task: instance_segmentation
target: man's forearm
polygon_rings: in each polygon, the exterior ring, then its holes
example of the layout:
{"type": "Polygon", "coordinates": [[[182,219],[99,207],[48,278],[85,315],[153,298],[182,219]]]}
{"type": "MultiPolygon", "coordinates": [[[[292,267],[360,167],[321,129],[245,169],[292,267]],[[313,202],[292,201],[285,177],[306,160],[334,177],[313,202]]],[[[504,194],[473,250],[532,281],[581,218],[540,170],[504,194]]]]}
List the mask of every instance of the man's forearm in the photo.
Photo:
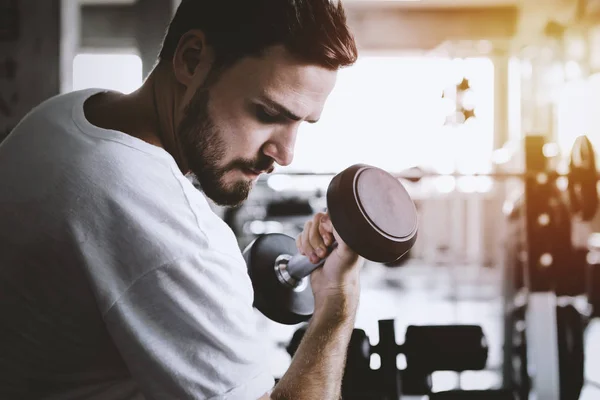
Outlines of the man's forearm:
{"type": "Polygon", "coordinates": [[[338,400],[341,395],[341,385],[349,341],[354,327],[356,309],[355,305],[345,304],[341,304],[324,308],[322,312],[316,311],[298,348],[287,371],[275,387],[270,398],[274,400],[287,399],[300,400],[309,399],[338,400]]]}

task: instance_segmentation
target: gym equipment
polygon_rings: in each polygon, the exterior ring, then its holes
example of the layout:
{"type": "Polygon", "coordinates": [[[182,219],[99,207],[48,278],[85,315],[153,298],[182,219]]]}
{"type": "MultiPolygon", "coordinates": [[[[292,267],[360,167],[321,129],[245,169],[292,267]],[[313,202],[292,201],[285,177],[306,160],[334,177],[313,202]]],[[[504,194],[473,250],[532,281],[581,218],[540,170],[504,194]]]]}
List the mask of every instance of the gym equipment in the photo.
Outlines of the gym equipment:
{"type": "MultiPolygon", "coordinates": [[[[578,399],[584,384],[584,332],[585,322],[583,317],[573,305],[568,304],[556,306],[556,327],[558,358],[559,400],[574,400],[578,399]]],[[[532,387],[528,369],[528,356],[526,328],[526,310],[527,304],[514,309],[512,316],[512,321],[514,329],[512,338],[506,340],[511,340],[512,352],[511,364],[512,382],[508,386],[514,390],[518,400],[527,400],[532,387]]]]}
{"type": "MultiPolygon", "coordinates": [[[[465,174],[461,173],[450,173],[444,174],[425,171],[418,167],[411,168],[400,172],[390,173],[396,178],[416,183],[426,178],[445,177],[453,177],[457,178],[468,177],[487,177],[496,180],[533,180],[541,184],[554,183],[560,178],[567,178],[571,210],[585,221],[589,221],[595,214],[599,205],[597,183],[600,177],[596,169],[595,151],[590,141],[586,135],[578,136],[572,148],[568,172],[563,173],[547,168],[546,163],[546,158],[543,154],[543,147],[546,143],[543,136],[529,135],[524,138],[526,159],[530,157],[529,151],[533,151],[536,157],[544,158],[544,168],[532,168],[527,165],[524,172],[501,172],[465,174]],[[537,146],[542,141],[542,147],[537,146]]],[[[326,172],[320,173],[286,172],[281,174],[292,176],[300,176],[309,175],[314,176],[321,175],[330,176],[335,174],[326,172]]]]}
{"type": "MultiPolygon", "coordinates": [[[[576,400],[580,395],[584,382],[584,333],[587,321],[577,308],[569,304],[569,297],[585,294],[592,310],[592,317],[600,315],[600,241],[584,249],[571,238],[576,232],[574,222],[587,224],[596,213],[598,206],[597,180],[594,151],[586,137],[578,138],[571,153],[570,172],[564,175],[549,170],[547,159],[543,152],[545,141],[543,137],[529,136],[525,138],[526,174],[483,174],[478,176],[524,179],[524,193],[508,217],[511,237],[509,260],[505,268],[509,271],[505,293],[505,332],[504,383],[501,390],[468,392],[455,390],[439,393],[431,393],[431,372],[436,368],[467,369],[480,367],[476,357],[449,356],[457,345],[450,340],[444,341],[432,331],[421,331],[418,336],[425,344],[420,346],[408,329],[404,345],[398,346],[395,342],[393,323],[380,320],[380,341],[376,346],[366,345],[364,332],[352,334],[346,373],[356,379],[345,380],[343,387],[344,398],[397,399],[401,394],[428,395],[430,399],[468,399],[473,398],[527,400],[531,393],[546,400],[576,400]],[[381,358],[381,367],[375,371],[367,367],[367,360],[375,353],[381,358]],[[395,367],[397,354],[405,354],[407,367],[400,371],[395,367]],[[555,177],[568,177],[567,191],[559,191],[555,177]]],[[[423,173],[414,180],[441,175],[423,173]]],[[[470,354],[469,350],[461,349],[461,353],[470,354]]],[[[483,354],[475,349],[472,354],[483,354]]],[[[451,175],[456,177],[477,175],[451,175]]]]}
{"type": "Polygon", "coordinates": [[[482,328],[476,325],[441,325],[439,326],[409,326],[406,332],[404,345],[399,346],[399,352],[403,353],[410,368],[429,373],[436,371],[456,371],[479,370],[484,369],[487,361],[488,347],[482,328]]]}
{"type": "MultiPolygon", "coordinates": [[[[554,291],[558,269],[564,262],[556,236],[561,234],[560,227],[566,227],[559,220],[563,210],[561,198],[557,196],[555,186],[546,179],[539,180],[535,176],[548,170],[547,159],[543,153],[545,138],[541,136],[527,136],[525,140],[525,168],[530,172],[524,182],[524,190],[521,202],[520,218],[513,223],[519,224],[523,257],[519,254],[520,268],[523,275],[523,284],[522,288],[510,287],[510,283],[519,279],[508,279],[504,287],[505,307],[504,386],[508,389],[514,389],[520,396],[520,400],[527,400],[530,389],[540,398],[551,400],[560,400],[559,391],[558,341],[556,327],[556,297],[554,291]],[[513,364],[515,360],[521,360],[520,352],[524,350],[512,343],[516,325],[523,330],[526,355],[525,364],[520,364],[517,369],[513,364]],[[514,301],[518,293],[526,293],[526,304],[522,305],[522,320],[516,316],[514,301]],[[523,374],[529,374],[529,365],[534,365],[535,377],[523,377],[523,374]],[[518,383],[531,383],[531,387],[523,388],[518,383]]],[[[504,268],[511,269],[508,263],[504,268]]]]}
{"type": "MultiPolygon", "coordinates": [[[[403,185],[390,174],[378,168],[362,164],[356,164],[346,169],[334,177],[330,183],[326,194],[328,213],[334,227],[344,242],[358,254],[368,260],[381,263],[394,262],[408,252],[415,242],[417,233],[417,215],[415,205],[403,185]]],[[[314,310],[314,299],[308,276],[311,272],[325,263],[325,258],[317,264],[312,264],[308,258],[299,254],[296,245],[295,239],[283,234],[265,234],[256,238],[243,252],[255,293],[254,306],[271,320],[284,324],[296,324],[310,319],[314,310]]],[[[335,242],[329,250],[337,247],[335,242]]]]}
{"type": "Polygon", "coordinates": [[[575,142],[571,152],[569,182],[568,190],[571,209],[572,214],[579,216],[584,221],[590,221],[594,216],[598,207],[598,192],[597,188],[598,174],[596,168],[596,163],[594,149],[589,139],[585,136],[579,136],[575,142]]]}
{"type": "Polygon", "coordinates": [[[527,348],[527,339],[525,329],[525,305],[514,308],[511,318],[511,322],[514,326],[510,337],[506,338],[505,344],[505,348],[512,348],[511,358],[504,361],[510,363],[512,374],[510,384],[505,383],[504,386],[515,389],[518,400],[523,400],[528,399],[529,393],[531,389],[531,380],[528,369],[527,348]]]}
{"type": "Polygon", "coordinates": [[[573,248],[570,252],[570,258],[565,260],[559,265],[565,267],[557,269],[557,277],[554,291],[557,296],[576,296],[585,294],[586,288],[586,266],[587,250],[573,248]]]}
{"type": "Polygon", "coordinates": [[[490,400],[514,400],[514,394],[509,390],[499,389],[501,390],[474,390],[472,391],[456,390],[447,391],[435,393],[429,395],[429,400],[483,400],[481,399],[490,400]]]}
{"type": "MultiPolygon", "coordinates": [[[[411,326],[407,327],[404,344],[399,346],[397,352],[405,355],[407,368],[401,371],[402,394],[409,395],[416,395],[431,394],[432,386],[431,374],[436,371],[453,371],[457,372],[483,370],[486,366],[488,354],[488,346],[482,327],[474,325],[441,325],[439,326],[411,326]]],[[[384,321],[385,325],[380,325],[380,329],[391,331],[394,327],[384,321]]]]}
{"type": "MultiPolygon", "coordinates": [[[[379,344],[371,345],[368,337],[362,329],[354,329],[348,348],[347,358],[342,387],[342,398],[346,400],[371,399],[369,400],[398,399],[403,395],[428,395],[432,398],[460,398],[451,395],[466,394],[467,398],[477,398],[473,393],[466,391],[457,391],[431,394],[431,374],[436,371],[452,371],[481,370],[485,368],[488,355],[488,348],[485,336],[480,326],[467,325],[411,326],[407,328],[404,344],[400,345],[396,344],[394,320],[379,320],[379,344]],[[378,354],[382,363],[378,369],[370,369],[370,359],[373,354],[378,354]],[[400,353],[406,357],[406,368],[398,371],[396,358],[400,353]]],[[[294,334],[287,348],[288,353],[293,357],[303,336],[307,327],[300,327],[294,334]]],[[[485,398],[514,400],[506,391],[488,391],[485,398]]]]}
{"type": "Polygon", "coordinates": [[[591,317],[600,317],[600,234],[593,234],[588,243],[589,249],[589,253],[586,258],[586,294],[588,303],[591,307],[591,317]]]}
{"type": "MultiPolygon", "coordinates": [[[[572,222],[569,208],[556,187],[550,187],[544,197],[538,199],[533,207],[537,213],[528,221],[531,234],[530,243],[543,247],[542,255],[546,254],[544,262],[550,262],[549,277],[552,288],[557,296],[575,296],[585,293],[585,261],[588,250],[575,248],[571,243],[572,231],[572,222]],[[534,223],[535,227],[530,226],[534,223]]],[[[520,291],[525,285],[525,268],[527,249],[526,231],[521,219],[526,218],[524,201],[514,203],[507,218],[508,239],[505,248],[507,258],[510,263],[510,268],[514,269],[513,280],[515,289],[520,291]]]]}
{"type": "Polygon", "coordinates": [[[309,201],[307,198],[290,198],[286,199],[274,200],[269,201],[266,207],[266,218],[290,217],[299,216],[303,217],[310,216],[314,213],[309,201]]]}
{"type": "Polygon", "coordinates": [[[582,316],[576,308],[572,305],[559,305],[557,308],[557,328],[558,344],[560,399],[578,399],[584,384],[584,322],[582,316]]]}
{"type": "Polygon", "coordinates": [[[585,317],[571,304],[562,304],[570,301],[571,296],[588,295],[588,302],[594,302],[592,281],[597,271],[589,265],[590,255],[577,238],[588,233],[586,226],[598,209],[597,176],[594,151],[587,137],[579,137],[572,148],[567,193],[560,191],[551,179],[538,179],[548,169],[547,160],[543,153],[544,137],[532,136],[525,139],[526,174],[523,196],[507,218],[510,235],[507,241],[504,286],[505,306],[504,387],[513,391],[519,400],[528,400],[530,392],[546,400],[577,400],[584,384],[584,343],[585,317]]]}

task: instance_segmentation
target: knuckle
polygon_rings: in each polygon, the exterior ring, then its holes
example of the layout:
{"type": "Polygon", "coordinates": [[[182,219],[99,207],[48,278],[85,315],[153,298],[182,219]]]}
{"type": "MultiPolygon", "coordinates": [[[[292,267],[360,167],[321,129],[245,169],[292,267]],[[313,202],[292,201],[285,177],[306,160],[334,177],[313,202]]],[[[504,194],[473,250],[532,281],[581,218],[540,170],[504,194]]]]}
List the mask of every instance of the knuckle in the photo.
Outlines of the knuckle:
{"type": "Polygon", "coordinates": [[[317,212],[314,217],[315,220],[319,221],[323,221],[323,220],[327,214],[323,212],[317,212]]]}
{"type": "Polygon", "coordinates": [[[325,224],[321,224],[319,228],[319,232],[320,231],[322,235],[325,235],[329,234],[329,230],[325,224]]]}

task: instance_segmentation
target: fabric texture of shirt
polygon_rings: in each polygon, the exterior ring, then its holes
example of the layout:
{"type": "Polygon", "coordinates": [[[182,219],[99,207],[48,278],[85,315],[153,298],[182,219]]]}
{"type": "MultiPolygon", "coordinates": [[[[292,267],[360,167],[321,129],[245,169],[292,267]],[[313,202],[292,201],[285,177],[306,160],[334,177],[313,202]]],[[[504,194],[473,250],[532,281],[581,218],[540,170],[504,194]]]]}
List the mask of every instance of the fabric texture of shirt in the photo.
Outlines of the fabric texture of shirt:
{"type": "Polygon", "coordinates": [[[251,283],[234,234],[213,211],[204,195],[181,173],[172,157],[163,149],[126,134],[93,126],[84,116],[83,102],[101,90],[89,89],[56,96],[32,110],[0,145],[0,399],[90,400],[167,399],[257,399],[271,389],[275,382],[264,357],[266,347],[258,332],[251,283]]]}

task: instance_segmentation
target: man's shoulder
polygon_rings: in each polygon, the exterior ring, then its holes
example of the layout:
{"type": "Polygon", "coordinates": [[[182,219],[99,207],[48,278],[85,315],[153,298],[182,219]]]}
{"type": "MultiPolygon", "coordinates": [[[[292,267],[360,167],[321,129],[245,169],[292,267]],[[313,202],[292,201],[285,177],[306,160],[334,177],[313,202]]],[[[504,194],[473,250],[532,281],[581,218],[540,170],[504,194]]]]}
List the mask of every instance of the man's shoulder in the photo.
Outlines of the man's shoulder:
{"type": "Polygon", "coordinates": [[[79,103],[83,103],[85,99],[102,90],[99,89],[86,89],[57,94],[43,100],[29,111],[22,119],[20,124],[42,123],[71,121],[72,111],[73,107],[79,103]]]}
{"type": "Polygon", "coordinates": [[[41,104],[30,112],[16,136],[22,136],[22,141],[31,143],[27,146],[27,155],[42,152],[49,158],[47,162],[53,168],[61,168],[61,174],[68,178],[62,181],[69,186],[64,189],[69,189],[95,192],[100,196],[102,191],[108,195],[124,190],[132,196],[154,196],[159,192],[162,198],[180,194],[182,175],[173,159],[164,149],[122,132],[114,130],[99,128],[88,121],[84,111],[84,102],[95,94],[100,93],[104,89],[86,89],[59,95],[49,99],[41,104]],[[32,141],[33,136],[38,140],[32,141]]]}

